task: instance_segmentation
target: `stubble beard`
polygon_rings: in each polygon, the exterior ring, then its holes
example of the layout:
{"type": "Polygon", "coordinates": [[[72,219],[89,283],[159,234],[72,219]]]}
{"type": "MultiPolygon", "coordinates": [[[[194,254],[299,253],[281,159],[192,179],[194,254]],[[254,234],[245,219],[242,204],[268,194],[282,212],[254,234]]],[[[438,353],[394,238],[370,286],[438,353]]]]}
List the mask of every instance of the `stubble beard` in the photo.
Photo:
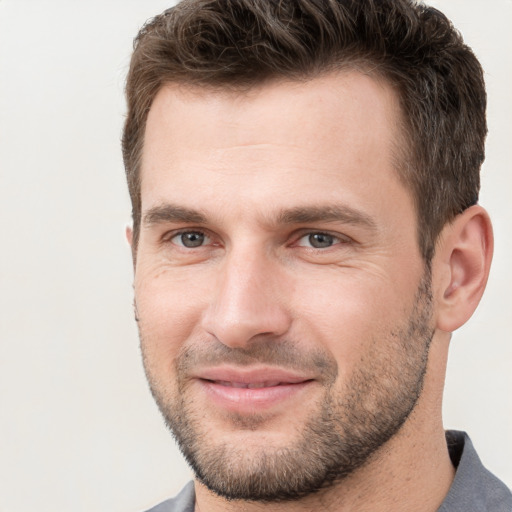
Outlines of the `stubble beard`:
{"type": "MultiPolygon", "coordinates": [[[[371,349],[367,350],[359,366],[341,391],[334,386],[338,372],[336,363],[329,354],[315,352],[307,354],[299,353],[290,342],[263,342],[253,349],[231,349],[222,345],[217,347],[217,355],[205,356],[192,350],[182,353],[176,363],[177,391],[171,392],[168,386],[160,384],[152,374],[150,359],[144,348],[144,340],[141,331],[141,344],[146,372],[152,393],[163,416],[185,458],[199,481],[216,494],[230,500],[244,500],[264,503],[294,501],[329,487],[350,475],[365,464],[398,432],[413,410],[421,394],[427,366],[429,349],[433,333],[431,326],[432,304],[430,272],[427,270],[419,286],[411,315],[405,324],[371,342],[371,349]],[[238,364],[247,364],[251,362],[276,363],[295,368],[314,365],[322,370],[325,377],[323,398],[316,409],[312,411],[296,439],[285,446],[275,447],[262,442],[260,447],[250,449],[227,442],[217,442],[209,434],[209,426],[187,394],[186,380],[187,370],[198,358],[203,362],[205,357],[215,358],[238,364]]],[[[231,424],[241,430],[256,432],[265,417],[231,414],[231,424]]]]}

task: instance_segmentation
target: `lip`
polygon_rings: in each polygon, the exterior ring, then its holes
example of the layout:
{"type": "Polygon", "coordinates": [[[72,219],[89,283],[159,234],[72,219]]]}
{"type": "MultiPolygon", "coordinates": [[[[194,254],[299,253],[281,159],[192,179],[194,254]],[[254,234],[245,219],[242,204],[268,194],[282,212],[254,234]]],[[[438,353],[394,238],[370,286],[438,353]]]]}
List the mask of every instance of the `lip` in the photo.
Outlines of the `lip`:
{"type": "Polygon", "coordinates": [[[216,406],[228,411],[240,413],[256,413],[265,411],[286,403],[295,399],[307,388],[312,385],[315,380],[311,377],[283,369],[270,367],[241,369],[228,367],[206,368],[194,376],[203,391],[216,406]]]}

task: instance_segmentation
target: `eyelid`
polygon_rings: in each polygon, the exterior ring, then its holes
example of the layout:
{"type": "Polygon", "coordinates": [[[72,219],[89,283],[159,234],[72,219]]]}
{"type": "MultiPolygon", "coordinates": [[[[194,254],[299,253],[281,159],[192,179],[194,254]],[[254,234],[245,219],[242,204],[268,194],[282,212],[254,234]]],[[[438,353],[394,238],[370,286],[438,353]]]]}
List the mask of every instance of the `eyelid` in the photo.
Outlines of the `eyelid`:
{"type": "MultiPolygon", "coordinates": [[[[179,247],[184,247],[184,245],[173,242],[175,238],[186,233],[198,233],[203,235],[210,243],[213,238],[209,231],[202,228],[189,227],[191,228],[183,228],[167,231],[161,238],[161,243],[165,244],[172,243],[179,247]]],[[[205,247],[206,243],[204,245],[197,247],[205,247]]]]}
{"type": "MultiPolygon", "coordinates": [[[[324,234],[333,237],[335,240],[334,246],[341,244],[353,243],[355,241],[349,236],[341,233],[328,230],[305,228],[301,229],[292,236],[292,243],[289,245],[297,245],[300,240],[308,236],[316,234],[324,234]]],[[[211,244],[215,237],[208,229],[197,227],[188,227],[168,231],[161,236],[161,244],[172,243],[172,240],[177,237],[185,233],[199,233],[205,236],[208,242],[198,247],[204,247],[207,245],[221,245],[216,242],[211,244]]],[[[325,250],[331,247],[322,249],[312,247],[302,246],[314,250],[325,250]]],[[[179,247],[184,247],[183,244],[173,244],[179,247]]]]}
{"type": "Polygon", "coordinates": [[[303,229],[295,235],[292,245],[296,245],[300,247],[304,247],[313,250],[324,251],[341,244],[346,244],[355,241],[350,237],[341,233],[329,231],[330,230],[314,229],[303,229]],[[316,248],[311,246],[303,245],[299,245],[299,241],[307,237],[316,234],[320,234],[329,236],[336,240],[334,244],[326,248],[316,248]]]}

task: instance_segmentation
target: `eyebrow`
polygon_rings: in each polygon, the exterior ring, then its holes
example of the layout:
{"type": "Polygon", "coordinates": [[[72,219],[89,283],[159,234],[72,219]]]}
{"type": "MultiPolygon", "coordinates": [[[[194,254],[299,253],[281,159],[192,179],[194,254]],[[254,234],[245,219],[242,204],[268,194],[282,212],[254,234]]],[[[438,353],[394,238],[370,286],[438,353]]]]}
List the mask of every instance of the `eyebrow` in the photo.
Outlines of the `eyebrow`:
{"type": "MultiPolygon", "coordinates": [[[[371,229],[376,229],[376,224],[372,218],[359,210],[347,206],[331,205],[325,206],[300,206],[281,210],[274,221],[270,224],[284,225],[289,224],[303,224],[319,222],[342,222],[342,223],[362,226],[371,229]]],[[[197,210],[172,204],[164,204],[150,208],[143,216],[143,224],[148,227],[159,224],[166,223],[180,222],[187,223],[204,224],[208,223],[208,219],[206,215],[197,210]]]]}
{"type": "Polygon", "coordinates": [[[143,224],[146,226],[150,226],[163,223],[178,222],[203,224],[207,222],[207,219],[205,215],[196,210],[175,205],[169,204],[165,204],[150,208],[143,216],[143,224]]]}
{"type": "Polygon", "coordinates": [[[374,220],[365,213],[351,207],[335,205],[327,206],[316,206],[296,207],[281,211],[277,218],[277,222],[283,224],[295,224],[321,222],[341,222],[347,224],[358,225],[372,229],[376,229],[376,224],[374,220]]]}

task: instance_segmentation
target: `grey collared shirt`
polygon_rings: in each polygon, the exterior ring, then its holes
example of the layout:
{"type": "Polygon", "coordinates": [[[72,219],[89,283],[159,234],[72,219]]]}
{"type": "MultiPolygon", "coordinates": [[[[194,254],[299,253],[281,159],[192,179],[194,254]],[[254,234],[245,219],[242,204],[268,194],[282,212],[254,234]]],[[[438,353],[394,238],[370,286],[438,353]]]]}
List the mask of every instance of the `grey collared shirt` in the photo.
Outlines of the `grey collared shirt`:
{"type": "Polygon", "coordinates": [[[195,502],[195,494],[193,481],[188,483],[175,498],[167,500],[166,501],[147,511],[148,512],[194,512],[195,502]]]}
{"type": "MultiPolygon", "coordinates": [[[[506,486],[483,466],[467,434],[463,432],[453,431],[447,431],[446,435],[448,447],[453,464],[457,467],[456,474],[448,494],[437,512],[512,512],[512,494],[506,486]]],[[[193,482],[189,482],[179,495],[158,505],[146,512],[194,512],[195,496],[193,482]]]]}
{"type": "Polygon", "coordinates": [[[457,468],[454,480],[446,497],[438,512],[512,512],[512,495],[509,489],[483,466],[467,434],[463,432],[453,431],[447,431],[446,436],[452,462],[457,468]]]}

